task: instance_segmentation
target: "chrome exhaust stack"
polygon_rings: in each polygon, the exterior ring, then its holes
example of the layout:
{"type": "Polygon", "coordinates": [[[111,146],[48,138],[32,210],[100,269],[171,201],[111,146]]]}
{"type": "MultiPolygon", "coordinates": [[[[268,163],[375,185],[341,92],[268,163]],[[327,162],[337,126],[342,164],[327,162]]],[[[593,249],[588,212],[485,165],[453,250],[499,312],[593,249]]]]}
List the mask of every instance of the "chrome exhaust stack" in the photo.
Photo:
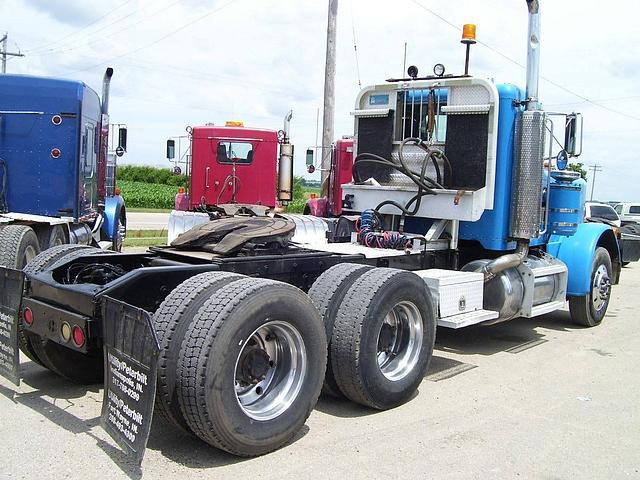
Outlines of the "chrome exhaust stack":
{"type": "Polygon", "coordinates": [[[109,102],[110,84],[113,73],[113,68],[108,67],[105,72],[103,79],[102,94],[102,101],[101,114],[108,114],[109,102]]]}
{"type": "Polygon", "coordinates": [[[539,0],[526,0],[529,13],[528,28],[528,37],[525,110],[519,113],[516,122],[513,160],[512,199],[510,217],[510,237],[517,240],[517,248],[515,252],[500,257],[488,263],[483,269],[485,281],[489,281],[499,273],[507,269],[517,267],[527,258],[529,241],[539,235],[542,213],[542,195],[543,163],[545,139],[545,115],[538,100],[540,52],[540,13],[539,0]]]}

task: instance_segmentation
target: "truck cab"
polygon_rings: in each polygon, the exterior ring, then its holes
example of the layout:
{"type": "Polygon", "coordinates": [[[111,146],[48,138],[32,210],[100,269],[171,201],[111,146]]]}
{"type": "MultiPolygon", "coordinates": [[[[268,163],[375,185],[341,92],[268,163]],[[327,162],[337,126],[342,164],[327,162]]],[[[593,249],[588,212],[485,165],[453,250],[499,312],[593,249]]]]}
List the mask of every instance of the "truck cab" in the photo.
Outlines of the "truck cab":
{"type": "Polygon", "coordinates": [[[191,208],[229,203],[254,204],[274,207],[277,203],[277,187],[278,141],[277,131],[264,129],[246,128],[236,122],[231,126],[194,126],[191,131],[192,142],[191,151],[192,157],[190,202],[191,208]]]}
{"type": "Polygon", "coordinates": [[[120,249],[126,223],[124,203],[121,197],[108,190],[108,184],[113,186],[115,179],[115,164],[108,166],[108,136],[109,132],[108,97],[110,80],[113,70],[109,68],[104,75],[102,100],[85,82],[23,75],[0,75],[0,175],[2,182],[0,193],[0,245],[7,254],[1,260],[4,264],[20,267],[41,250],[68,243],[91,244],[120,249]]]}

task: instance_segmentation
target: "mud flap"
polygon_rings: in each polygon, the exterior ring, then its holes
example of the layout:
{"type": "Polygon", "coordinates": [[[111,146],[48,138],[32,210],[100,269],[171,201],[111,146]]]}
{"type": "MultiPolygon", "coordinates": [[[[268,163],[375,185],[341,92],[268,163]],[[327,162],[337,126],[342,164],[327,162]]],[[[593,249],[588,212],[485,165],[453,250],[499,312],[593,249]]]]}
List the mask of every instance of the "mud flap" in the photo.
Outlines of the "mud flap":
{"type": "Polygon", "coordinates": [[[153,328],[150,313],[126,303],[104,296],[102,306],[105,373],[104,395],[103,399],[101,421],[103,427],[122,449],[140,465],[143,458],[150,430],[155,399],[159,348],[158,341],[153,328]]]}
{"type": "Polygon", "coordinates": [[[0,267],[0,374],[9,380],[17,386],[20,386],[20,371],[18,337],[19,318],[24,282],[24,273],[21,271],[0,267]]]}

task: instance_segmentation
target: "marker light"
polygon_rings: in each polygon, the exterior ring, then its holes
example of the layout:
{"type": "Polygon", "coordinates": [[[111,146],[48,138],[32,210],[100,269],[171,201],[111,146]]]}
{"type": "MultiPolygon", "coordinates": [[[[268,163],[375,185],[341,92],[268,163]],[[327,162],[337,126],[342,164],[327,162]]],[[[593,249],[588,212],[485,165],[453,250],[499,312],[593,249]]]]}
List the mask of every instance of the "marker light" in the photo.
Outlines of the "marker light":
{"type": "Polygon", "coordinates": [[[244,127],[244,122],[242,121],[226,121],[225,126],[230,127],[244,127]]]}
{"type": "Polygon", "coordinates": [[[476,44],[476,24],[464,24],[463,29],[461,43],[470,44],[476,44]]]}
{"type": "Polygon", "coordinates": [[[71,338],[72,334],[72,330],[70,325],[66,322],[63,322],[61,326],[60,331],[62,337],[65,342],[68,342],[71,338]]]}
{"type": "Polygon", "coordinates": [[[54,115],[52,118],[52,123],[57,126],[58,124],[59,126],[62,122],[62,117],[59,115],[54,115]]]}
{"type": "Polygon", "coordinates": [[[24,322],[27,326],[31,326],[33,323],[33,315],[32,311],[29,307],[25,307],[23,311],[23,318],[24,322]]]}
{"type": "Polygon", "coordinates": [[[84,332],[81,327],[77,326],[79,325],[74,325],[72,331],[73,340],[74,344],[78,347],[82,347],[84,345],[85,341],[85,336],[84,332]]]}
{"type": "Polygon", "coordinates": [[[59,158],[61,155],[61,150],[58,148],[53,148],[51,151],[51,157],[55,159],[59,158]]]}

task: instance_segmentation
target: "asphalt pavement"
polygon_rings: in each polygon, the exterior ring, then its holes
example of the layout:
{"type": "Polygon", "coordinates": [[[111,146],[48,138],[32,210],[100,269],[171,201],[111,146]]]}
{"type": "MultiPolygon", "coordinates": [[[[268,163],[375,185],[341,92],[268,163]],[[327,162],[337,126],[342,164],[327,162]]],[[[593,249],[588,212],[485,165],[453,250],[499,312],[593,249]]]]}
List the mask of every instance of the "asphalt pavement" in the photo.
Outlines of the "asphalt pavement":
{"type": "Polygon", "coordinates": [[[76,386],[32,363],[25,363],[23,384],[19,389],[0,379],[1,478],[75,478],[92,479],[133,478],[291,479],[344,478],[354,479],[467,478],[640,478],[640,294],[640,264],[624,268],[621,285],[615,287],[608,314],[601,326],[589,329],[573,326],[567,312],[558,312],[533,319],[522,319],[489,327],[472,327],[459,331],[440,329],[432,365],[416,396],[408,403],[391,411],[377,412],[343,401],[322,398],[304,427],[286,448],[259,458],[241,459],[217,450],[155,418],[141,470],[134,466],[99,426],[102,388],[76,386]]]}
{"type": "Polygon", "coordinates": [[[167,230],[169,218],[170,213],[142,212],[127,212],[127,229],[131,231],[136,230],[167,230]]]}

